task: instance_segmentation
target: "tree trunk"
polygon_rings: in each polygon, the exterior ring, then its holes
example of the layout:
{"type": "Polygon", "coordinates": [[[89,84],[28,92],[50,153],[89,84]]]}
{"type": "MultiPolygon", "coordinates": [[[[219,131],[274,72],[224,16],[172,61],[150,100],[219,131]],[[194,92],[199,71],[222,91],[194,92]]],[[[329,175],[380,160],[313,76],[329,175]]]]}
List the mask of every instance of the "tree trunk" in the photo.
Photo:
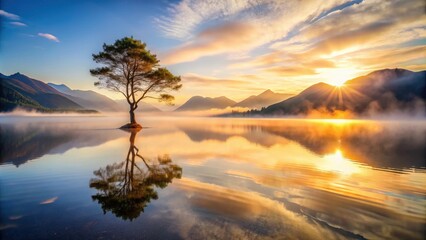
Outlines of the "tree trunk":
{"type": "Polygon", "coordinates": [[[130,123],[124,125],[119,128],[124,129],[139,129],[139,131],[142,127],[141,125],[136,122],[136,117],[134,112],[136,108],[134,105],[130,105],[129,116],[130,114],[130,123]]]}
{"type": "Polygon", "coordinates": [[[132,107],[129,112],[130,114],[130,124],[136,124],[136,122],[134,110],[132,107]]]}

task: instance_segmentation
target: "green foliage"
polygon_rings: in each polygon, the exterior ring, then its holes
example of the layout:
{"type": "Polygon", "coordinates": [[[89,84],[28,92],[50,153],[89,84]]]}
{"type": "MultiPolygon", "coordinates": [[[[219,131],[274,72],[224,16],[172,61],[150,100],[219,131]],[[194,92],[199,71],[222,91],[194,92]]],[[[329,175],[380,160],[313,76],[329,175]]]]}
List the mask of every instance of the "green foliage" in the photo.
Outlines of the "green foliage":
{"type": "Polygon", "coordinates": [[[174,98],[168,91],[176,91],[180,89],[182,85],[180,83],[181,79],[179,76],[175,76],[167,69],[159,66],[159,61],[156,55],[146,49],[146,44],[131,37],[125,37],[115,41],[115,43],[110,45],[106,44],[103,45],[103,51],[93,55],[93,60],[97,63],[102,64],[102,66],[90,70],[91,75],[96,77],[100,80],[95,82],[95,86],[108,89],[122,94],[126,99],[130,106],[130,110],[135,110],[142,99],[149,98],[155,99],[169,103],[173,102],[174,98]]]}

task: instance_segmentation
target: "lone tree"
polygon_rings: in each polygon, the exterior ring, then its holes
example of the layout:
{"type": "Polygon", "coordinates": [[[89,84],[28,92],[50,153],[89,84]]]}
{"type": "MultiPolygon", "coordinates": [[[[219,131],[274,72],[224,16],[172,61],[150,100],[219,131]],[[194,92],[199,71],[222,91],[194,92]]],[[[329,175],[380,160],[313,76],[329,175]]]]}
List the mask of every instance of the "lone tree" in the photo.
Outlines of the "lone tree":
{"type": "Polygon", "coordinates": [[[174,76],[167,68],[160,67],[159,62],[156,56],[146,49],[146,44],[131,37],[126,37],[117,40],[111,45],[103,44],[103,51],[92,55],[95,62],[103,65],[90,71],[91,75],[96,77],[100,80],[95,82],[95,86],[108,89],[122,94],[129,104],[130,122],[121,128],[142,128],[136,121],[135,115],[134,111],[138,108],[138,104],[145,98],[151,98],[171,104],[174,99],[172,95],[168,94],[169,91],[175,91],[180,89],[182,85],[180,83],[181,79],[180,76],[174,76]]]}

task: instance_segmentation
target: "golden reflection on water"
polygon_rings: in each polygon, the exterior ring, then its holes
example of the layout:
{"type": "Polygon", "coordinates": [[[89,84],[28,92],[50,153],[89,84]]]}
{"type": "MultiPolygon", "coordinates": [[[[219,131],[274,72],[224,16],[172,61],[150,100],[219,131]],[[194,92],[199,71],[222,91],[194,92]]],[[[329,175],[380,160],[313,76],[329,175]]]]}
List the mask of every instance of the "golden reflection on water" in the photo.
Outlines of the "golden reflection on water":
{"type": "MultiPolygon", "coordinates": [[[[286,202],[314,215],[314,218],[368,238],[393,238],[400,236],[419,238],[418,232],[413,232],[404,228],[400,223],[410,224],[421,232],[424,228],[426,208],[426,175],[423,170],[416,170],[411,166],[418,166],[424,159],[425,123],[410,123],[411,126],[394,122],[385,123],[369,121],[341,120],[244,120],[235,120],[211,119],[198,122],[179,120],[174,123],[178,130],[159,136],[150,136],[146,143],[161,142],[174,157],[182,162],[199,170],[193,177],[190,173],[184,174],[186,178],[202,182],[207,178],[210,183],[232,190],[247,192],[252,192],[260,186],[274,192],[268,198],[286,202]],[[233,179],[243,180],[243,185],[232,184],[233,179]],[[222,180],[223,174],[229,176],[228,180],[222,180]]],[[[214,197],[209,197],[209,201],[218,202],[223,201],[214,197]]],[[[204,208],[206,204],[196,203],[204,208]]]]}
{"type": "Polygon", "coordinates": [[[344,175],[350,175],[356,173],[360,171],[360,167],[352,161],[351,160],[344,157],[340,149],[337,149],[335,153],[326,155],[323,157],[323,161],[318,164],[318,168],[319,170],[328,171],[332,171],[340,173],[344,175]]]}
{"type": "MultiPolygon", "coordinates": [[[[158,119],[146,119],[143,125],[148,127],[140,132],[134,143],[144,157],[153,159],[167,153],[176,165],[182,167],[182,179],[177,179],[157,192],[163,195],[148,205],[162,204],[165,213],[163,217],[160,212],[156,215],[170,220],[182,238],[242,238],[337,239],[353,238],[384,239],[422,239],[426,222],[426,178],[425,165],[426,123],[421,121],[402,122],[394,121],[385,122],[352,120],[230,119],[202,118],[162,118],[158,119]]],[[[43,155],[42,150],[57,151],[74,147],[84,139],[89,139],[87,146],[96,146],[83,150],[88,154],[96,155],[117,145],[123,145],[123,157],[128,149],[128,135],[114,132],[90,134],[63,129],[52,134],[43,132],[44,148],[38,148],[37,156],[43,155]],[[58,145],[58,139],[74,139],[77,144],[58,145]],[[50,143],[54,148],[47,148],[50,143]]],[[[27,145],[33,150],[37,144],[29,142],[19,148],[24,152],[27,145]]],[[[20,139],[9,138],[11,143],[19,142],[23,135],[16,134],[20,139]]],[[[14,151],[6,152],[4,156],[17,156],[14,151]]],[[[143,165],[143,159],[132,159],[138,164],[143,165]]],[[[69,153],[76,154],[83,152],[78,149],[69,153]]],[[[114,159],[116,163],[124,159],[114,159]]]]}

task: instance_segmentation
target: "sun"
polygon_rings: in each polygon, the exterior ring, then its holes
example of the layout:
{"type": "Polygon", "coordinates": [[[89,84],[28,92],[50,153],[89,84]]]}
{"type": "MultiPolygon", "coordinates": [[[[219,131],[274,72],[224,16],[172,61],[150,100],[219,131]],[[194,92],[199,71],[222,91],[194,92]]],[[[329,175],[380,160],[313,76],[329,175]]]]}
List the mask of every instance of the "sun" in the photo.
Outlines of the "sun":
{"type": "Polygon", "coordinates": [[[331,85],[338,87],[340,87],[344,86],[346,81],[354,78],[359,75],[357,69],[347,68],[334,68],[332,69],[321,69],[319,76],[319,77],[323,79],[323,81],[331,85]]]}
{"type": "Polygon", "coordinates": [[[345,83],[347,79],[332,79],[334,80],[331,80],[328,82],[332,85],[336,87],[340,87],[344,86],[345,83]]]}

